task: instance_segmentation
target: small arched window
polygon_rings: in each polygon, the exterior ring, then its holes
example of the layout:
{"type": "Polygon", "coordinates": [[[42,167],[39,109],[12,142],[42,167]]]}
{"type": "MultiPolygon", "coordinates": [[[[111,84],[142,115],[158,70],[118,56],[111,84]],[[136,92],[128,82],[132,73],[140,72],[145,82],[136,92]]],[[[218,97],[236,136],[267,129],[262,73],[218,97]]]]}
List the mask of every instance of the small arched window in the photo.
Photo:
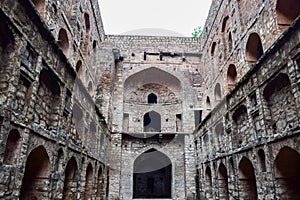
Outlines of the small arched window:
{"type": "Polygon", "coordinates": [[[61,48],[64,54],[67,55],[69,47],[69,41],[67,33],[65,29],[60,29],[58,37],[59,45],[61,48]]]}
{"type": "Polygon", "coordinates": [[[82,80],[83,83],[84,81],[84,72],[82,64],[82,61],[80,60],[78,61],[77,62],[76,66],[76,70],[78,77],[78,78],[82,80]]]}
{"type": "Polygon", "coordinates": [[[235,65],[231,64],[230,64],[227,71],[227,83],[228,87],[232,88],[231,87],[236,83],[237,74],[235,65]]]}
{"type": "Polygon", "coordinates": [[[157,96],[154,94],[152,93],[148,95],[148,103],[151,104],[156,104],[157,102],[157,96]]]}
{"type": "Polygon", "coordinates": [[[246,46],[246,60],[249,62],[256,62],[263,54],[263,48],[260,37],[259,36],[257,33],[251,33],[248,39],[246,46]]]}
{"type": "Polygon", "coordinates": [[[86,32],[89,32],[90,28],[90,21],[89,16],[86,12],[84,15],[85,24],[86,32]]]}
{"type": "Polygon", "coordinates": [[[211,56],[214,56],[216,46],[216,42],[213,42],[211,48],[211,56]]]}
{"type": "Polygon", "coordinates": [[[232,50],[233,46],[233,41],[231,32],[229,32],[228,39],[228,46],[229,52],[232,50]]]}
{"type": "Polygon", "coordinates": [[[215,87],[214,93],[215,97],[215,101],[220,101],[221,99],[221,88],[220,83],[217,83],[215,87]]]}
{"type": "Polygon", "coordinates": [[[207,110],[210,110],[211,108],[211,104],[209,96],[207,96],[206,101],[206,106],[207,110]]]}
{"type": "Polygon", "coordinates": [[[225,17],[224,18],[222,24],[221,32],[224,33],[226,30],[227,20],[228,22],[229,17],[227,16],[225,17]]]}

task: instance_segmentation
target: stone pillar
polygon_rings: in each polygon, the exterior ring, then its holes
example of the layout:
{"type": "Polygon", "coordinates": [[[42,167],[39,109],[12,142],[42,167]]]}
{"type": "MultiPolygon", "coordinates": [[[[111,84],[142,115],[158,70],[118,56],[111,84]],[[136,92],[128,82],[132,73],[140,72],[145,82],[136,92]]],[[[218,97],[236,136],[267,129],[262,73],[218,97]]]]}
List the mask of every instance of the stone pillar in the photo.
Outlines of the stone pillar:
{"type": "Polygon", "coordinates": [[[186,199],[191,200],[195,199],[196,197],[196,184],[195,179],[196,175],[195,162],[195,146],[193,140],[193,136],[191,135],[186,135],[185,138],[185,157],[184,155],[185,163],[185,167],[186,195],[186,199]]]}
{"type": "Polygon", "coordinates": [[[109,174],[109,196],[109,200],[115,200],[120,198],[119,195],[120,185],[121,161],[121,155],[122,135],[120,134],[113,134],[112,136],[111,149],[109,165],[110,165],[109,174]]]}

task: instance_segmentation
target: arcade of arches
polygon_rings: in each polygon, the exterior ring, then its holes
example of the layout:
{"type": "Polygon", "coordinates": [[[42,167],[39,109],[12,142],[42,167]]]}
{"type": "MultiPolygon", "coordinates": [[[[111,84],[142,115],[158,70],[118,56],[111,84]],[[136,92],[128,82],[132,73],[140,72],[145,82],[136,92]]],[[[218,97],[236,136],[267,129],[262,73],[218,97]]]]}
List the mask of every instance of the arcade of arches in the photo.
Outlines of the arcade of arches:
{"type": "Polygon", "coordinates": [[[45,200],[51,199],[76,200],[128,200],[132,199],[149,200],[212,200],[255,199],[298,200],[300,195],[300,94],[300,0],[268,0],[260,1],[214,0],[200,38],[152,36],[109,35],[105,33],[98,0],[69,0],[65,1],[27,0],[0,0],[0,199],[45,200]]]}

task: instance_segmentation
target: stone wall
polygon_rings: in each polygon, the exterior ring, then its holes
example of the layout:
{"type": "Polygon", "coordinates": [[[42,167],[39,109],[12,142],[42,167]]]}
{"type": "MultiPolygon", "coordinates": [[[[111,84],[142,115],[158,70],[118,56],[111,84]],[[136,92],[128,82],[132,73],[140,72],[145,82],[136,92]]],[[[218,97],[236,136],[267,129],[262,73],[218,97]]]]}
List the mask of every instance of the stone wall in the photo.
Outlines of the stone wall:
{"type": "MultiPolygon", "coordinates": [[[[93,95],[95,88],[95,78],[90,67],[97,64],[88,51],[85,55],[83,50],[90,51],[94,47],[92,38],[100,43],[103,36],[103,28],[96,25],[93,15],[89,16],[94,25],[91,25],[89,42],[81,44],[79,33],[75,33],[71,24],[72,18],[67,18],[68,5],[60,5],[58,0],[54,2],[42,1],[34,4],[30,1],[1,1],[0,6],[1,29],[0,49],[1,63],[1,104],[0,169],[1,173],[0,190],[0,198],[11,199],[27,198],[46,199],[57,199],[70,198],[75,199],[90,198],[104,199],[106,195],[107,171],[110,142],[110,134],[103,116],[94,102],[93,95]],[[85,79],[77,77],[78,67],[84,67],[85,79]],[[63,26],[67,32],[68,40],[60,30],[63,26]],[[81,61],[81,66],[75,66],[79,56],[81,61]],[[88,86],[91,80],[93,85],[88,86]]],[[[77,1],[78,6],[92,14],[91,2],[86,2],[86,6],[77,1]]],[[[83,26],[81,21],[77,20],[79,27],[83,26]]]]}
{"type": "Polygon", "coordinates": [[[213,1],[206,22],[199,40],[201,46],[200,50],[204,56],[199,67],[204,67],[205,81],[208,88],[203,91],[204,100],[209,98],[210,104],[203,102],[204,112],[204,116],[210,112],[210,106],[214,107],[220,102],[216,96],[216,87],[220,83],[220,94],[223,98],[241,78],[252,68],[252,64],[259,59],[262,54],[253,56],[256,58],[250,58],[251,46],[256,43],[250,36],[254,34],[257,36],[257,40],[261,41],[261,48],[262,53],[266,52],[283,32],[292,23],[280,24],[280,12],[284,15],[289,15],[289,13],[280,10],[281,7],[286,7],[290,3],[291,7],[299,5],[295,1],[289,2],[267,0],[269,1],[247,1],[243,2],[238,0],[230,1],[221,0],[219,1],[213,1]]]}
{"type": "Polygon", "coordinates": [[[199,174],[198,197],[204,196],[215,199],[227,195],[229,199],[245,198],[272,199],[293,198],[297,196],[293,184],[298,183],[299,177],[291,172],[288,176],[280,165],[285,165],[285,171],[294,171],[299,165],[299,120],[299,89],[298,85],[299,51],[299,18],[266,52],[263,56],[251,69],[228,95],[215,108],[202,122],[195,132],[196,158],[196,166],[199,174]],[[286,164],[281,163],[284,156],[286,164]]]}

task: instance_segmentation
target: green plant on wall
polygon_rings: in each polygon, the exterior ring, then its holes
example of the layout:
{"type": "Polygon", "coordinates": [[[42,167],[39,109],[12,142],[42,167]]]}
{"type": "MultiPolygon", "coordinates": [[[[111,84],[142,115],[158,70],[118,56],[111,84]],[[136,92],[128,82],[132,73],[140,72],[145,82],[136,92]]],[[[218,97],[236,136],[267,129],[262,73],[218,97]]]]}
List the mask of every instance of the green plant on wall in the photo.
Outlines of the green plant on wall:
{"type": "Polygon", "coordinates": [[[192,32],[192,36],[193,38],[197,38],[200,37],[202,31],[202,27],[200,26],[197,27],[193,29],[195,30],[192,32]]]}

